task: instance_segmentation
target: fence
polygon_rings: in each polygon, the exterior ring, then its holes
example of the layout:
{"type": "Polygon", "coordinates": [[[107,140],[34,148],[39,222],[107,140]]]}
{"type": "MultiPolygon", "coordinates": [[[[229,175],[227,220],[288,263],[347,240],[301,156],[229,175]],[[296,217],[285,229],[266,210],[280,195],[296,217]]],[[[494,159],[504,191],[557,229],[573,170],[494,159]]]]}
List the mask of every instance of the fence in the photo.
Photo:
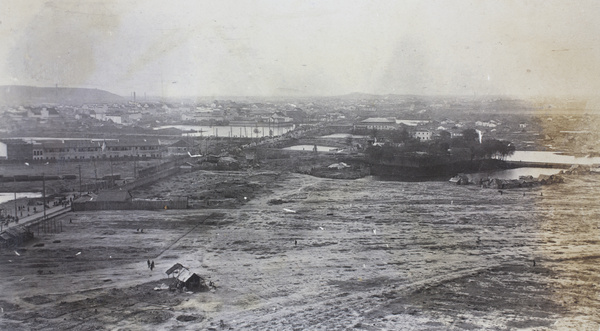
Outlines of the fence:
{"type": "Polygon", "coordinates": [[[120,186],[121,189],[129,191],[141,186],[147,185],[155,182],[166,177],[178,174],[180,172],[180,168],[176,166],[177,167],[170,168],[153,174],[149,177],[139,178],[132,182],[120,186]]]}
{"type": "Polygon", "coordinates": [[[175,159],[177,160],[174,160],[163,163],[146,168],[140,169],[138,171],[138,177],[142,178],[150,176],[154,176],[155,174],[172,168],[175,168],[183,161],[175,159]]]}
{"type": "Polygon", "coordinates": [[[109,210],[149,210],[172,209],[188,209],[188,199],[187,198],[183,198],[172,200],[144,200],[122,201],[96,201],[74,202],[72,206],[73,211],[86,211],[109,210]]]}

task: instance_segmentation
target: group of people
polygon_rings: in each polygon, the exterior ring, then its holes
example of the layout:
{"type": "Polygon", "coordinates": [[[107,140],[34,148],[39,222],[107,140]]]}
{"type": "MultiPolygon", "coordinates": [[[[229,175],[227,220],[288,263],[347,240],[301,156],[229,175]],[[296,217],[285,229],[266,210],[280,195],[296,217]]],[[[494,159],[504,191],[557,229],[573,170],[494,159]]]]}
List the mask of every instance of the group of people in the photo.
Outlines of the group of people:
{"type": "MultiPolygon", "coordinates": [[[[29,216],[30,207],[29,206],[21,205],[22,206],[17,206],[18,212],[19,212],[21,217],[25,216],[23,214],[26,209],[27,212],[27,216],[29,216]]],[[[18,220],[18,217],[15,218],[18,220]]]]}
{"type": "Polygon", "coordinates": [[[8,226],[10,222],[15,222],[17,225],[19,221],[19,218],[11,215],[7,215],[5,216],[1,216],[0,219],[0,226],[8,226]]]}
{"type": "Polygon", "coordinates": [[[147,263],[148,267],[152,272],[153,268],[154,270],[155,264],[153,260],[151,262],[148,258],[147,263]]]}
{"type": "Polygon", "coordinates": [[[72,202],[72,198],[66,199],[67,198],[63,198],[59,200],[53,202],[53,206],[59,206],[59,205],[63,207],[64,208],[68,207],[71,202],[72,202]]]}

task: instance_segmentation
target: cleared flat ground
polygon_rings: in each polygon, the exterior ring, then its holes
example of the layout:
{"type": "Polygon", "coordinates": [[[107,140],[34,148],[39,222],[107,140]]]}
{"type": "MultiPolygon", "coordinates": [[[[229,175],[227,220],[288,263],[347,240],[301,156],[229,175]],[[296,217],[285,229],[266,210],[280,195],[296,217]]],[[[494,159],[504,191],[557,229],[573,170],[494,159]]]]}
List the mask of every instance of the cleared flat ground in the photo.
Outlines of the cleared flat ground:
{"type": "Polygon", "coordinates": [[[18,251],[1,251],[0,329],[11,330],[147,330],[228,330],[317,330],[352,329],[364,330],[401,329],[424,330],[504,330],[515,329],[598,330],[600,323],[600,206],[598,199],[600,176],[568,177],[565,183],[541,188],[498,191],[441,182],[410,183],[362,179],[350,181],[324,179],[292,174],[280,176],[263,192],[238,209],[141,212],[118,211],[69,214],[63,218],[63,233],[42,235],[18,251]],[[178,261],[218,285],[214,291],[193,294],[152,290],[165,281],[165,270],[178,261]],[[150,272],[145,260],[154,260],[157,268],[150,272]]]}

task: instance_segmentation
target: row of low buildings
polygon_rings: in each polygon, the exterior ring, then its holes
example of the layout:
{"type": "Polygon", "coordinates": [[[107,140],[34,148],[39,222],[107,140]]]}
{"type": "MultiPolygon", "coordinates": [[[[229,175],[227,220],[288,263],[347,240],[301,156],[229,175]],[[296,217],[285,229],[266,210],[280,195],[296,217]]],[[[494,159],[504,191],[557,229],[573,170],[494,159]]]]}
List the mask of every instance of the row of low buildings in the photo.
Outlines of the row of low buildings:
{"type": "Polygon", "coordinates": [[[110,121],[116,124],[134,124],[142,119],[142,112],[136,109],[126,109],[110,108],[106,105],[96,107],[86,106],[79,108],[75,108],[69,107],[68,109],[64,108],[60,111],[55,108],[49,107],[22,107],[6,109],[2,115],[14,119],[21,120],[25,120],[29,119],[41,121],[55,120],[59,120],[67,118],[72,118],[79,120],[85,117],[90,117],[102,121],[110,121]]]}
{"type": "Polygon", "coordinates": [[[30,119],[45,120],[56,119],[60,117],[60,113],[58,112],[56,108],[46,107],[35,108],[29,107],[21,107],[17,108],[10,108],[6,110],[1,114],[9,118],[20,119],[30,119]]]}
{"type": "MultiPolygon", "coordinates": [[[[435,127],[437,122],[426,120],[405,120],[393,118],[368,118],[360,122],[354,124],[354,129],[365,130],[395,130],[403,128],[407,130],[414,138],[423,141],[428,141],[440,138],[444,138],[444,131],[450,138],[460,137],[465,127],[463,123],[457,122],[450,120],[446,120],[439,122],[439,126],[435,127]]],[[[488,121],[477,121],[473,123],[474,127],[491,132],[495,132],[497,127],[503,123],[493,120],[488,121]]],[[[525,123],[519,123],[519,129],[525,129],[528,125],[525,123]]]]}
{"type": "Polygon", "coordinates": [[[274,112],[257,112],[249,116],[240,116],[233,113],[226,114],[226,111],[222,109],[214,109],[197,107],[195,111],[182,112],[181,116],[181,120],[185,122],[221,121],[227,121],[230,123],[242,122],[263,123],[292,123],[295,119],[280,111],[274,112]]]}
{"type": "Polygon", "coordinates": [[[169,140],[150,139],[122,140],[117,139],[101,140],[80,139],[64,140],[43,140],[37,141],[33,140],[9,139],[0,141],[0,160],[13,161],[43,161],[76,160],[112,159],[127,158],[157,158],[173,156],[187,155],[191,150],[191,144],[184,140],[173,141],[169,140]]]}
{"type": "Polygon", "coordinates": [[[425,128],[420,128],[417,126],[422,126],[430,123],[430,121],[424,120],[404,120],[392,118],[368,118],[354,125],[354,129],[373,130],[396,130],[403,126],[406,127],[414,127],[414,129],[410,130],[413,137],[422,141],[428,141],[433,139],[434,133],[433,131],[425,128]]]}

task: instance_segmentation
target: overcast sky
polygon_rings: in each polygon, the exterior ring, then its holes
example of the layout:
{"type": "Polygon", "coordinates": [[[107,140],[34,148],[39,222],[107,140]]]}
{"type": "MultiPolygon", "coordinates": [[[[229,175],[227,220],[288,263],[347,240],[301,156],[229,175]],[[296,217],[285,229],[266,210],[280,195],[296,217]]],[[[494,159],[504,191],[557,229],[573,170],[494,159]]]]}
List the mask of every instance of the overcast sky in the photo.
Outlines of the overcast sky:
{"type": "Polygon", "coordinates": [[[355,92],[371,93],[529,96],[534,95],[598,95],[600,90],[600,1],[341,1],[219,1],[166,1],[162,0],[72,1],[2,0],[0,6],[0,84],[101,88],[127,97],[133,91],[160,96],[277,95],[334,95],[355,92]]]}

